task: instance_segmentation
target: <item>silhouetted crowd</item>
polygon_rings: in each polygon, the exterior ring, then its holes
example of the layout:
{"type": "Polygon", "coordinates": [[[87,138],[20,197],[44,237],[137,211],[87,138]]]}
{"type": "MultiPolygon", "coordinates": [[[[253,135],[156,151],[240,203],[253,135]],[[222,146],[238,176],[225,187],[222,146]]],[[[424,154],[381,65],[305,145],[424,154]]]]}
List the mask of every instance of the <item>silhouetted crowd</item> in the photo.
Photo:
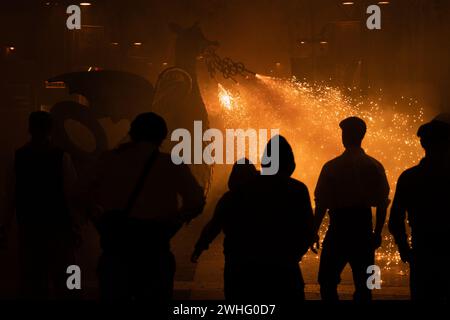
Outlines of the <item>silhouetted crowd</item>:
{"type": "MultiPolygon", "coordinates": [[[[75,208],[83,210],[96,227],[100,236],[101,252],[97,269],[101,298],[105,300],[136,300],[165,303],[173,298],[175,260],[169,242],[182,226],[201,214],[205,205],[204,192],[186,164],[175,165],[169,155],[159,150],[169,131],[163,118],[152,112],[140,114],[132,121],[129,132],[130,141],[102,155],[83,188],[77,188],[77,174],[69,154],[52,144],[52,118],[48,112],[32,112],[29,118],[30,141],[16,152],[7,192],[6,210],[0,225],[0,242],[4,243],[12,218],[16,216],[19,232],[21,294],[26,298],[46,298],[51,281],[57,297],[69,297],[74,294],[66,287],[66,267],[74,263],[75,251],[80,241],[79,223],[75,208]]],[[[190,259],[195,263],[220,232],[224,232],[224,297],[230,301],[301,301],[305,299],[304,283],[299,262],[309,249],[315,252],[322,246],[318,276],[322,300],[335,301],[339,299],[337,290],[343,268],[350,263],[355,287],[354,301],[371,301],[371,291],[367,285],[368,267],[375,264],[375,251],[382,245],[382,231],[386,220],[390,190],[383,165],[364,151],[361,145],[367,129],[364,120],[351,116],[340,123],[345,152],[323,165],[314,194],[315,204],[314,213],[306,185],[291,177],[296,167],[292,148],[284,137],[276,135],[265,147],[260,173],[247,158],[233,166],[228,182],[228,191],[219,199],[212,217],[201,232],[190,259]],[[273,139],[278,140],[279,170],[274,176],[263,174],[273,160],[273,139]],[[322,244],[318,234],[323,219],[328,212],[330,223],[322,244]],[[372,208],[376,209],[375,225],[372,221],[372,208]]],[[[402,261],[409,263],[411,299],[448,302],[450,286],[447,270],[450,224],[450,125],[445,117],[438,117],[419,128],[417,134],[426,154],[419,164],[403,172],[397,182],[388,225],[398,247],[402,261]],[[411,233],[407,232],[406,222],[410,225],[411,233]]]]}

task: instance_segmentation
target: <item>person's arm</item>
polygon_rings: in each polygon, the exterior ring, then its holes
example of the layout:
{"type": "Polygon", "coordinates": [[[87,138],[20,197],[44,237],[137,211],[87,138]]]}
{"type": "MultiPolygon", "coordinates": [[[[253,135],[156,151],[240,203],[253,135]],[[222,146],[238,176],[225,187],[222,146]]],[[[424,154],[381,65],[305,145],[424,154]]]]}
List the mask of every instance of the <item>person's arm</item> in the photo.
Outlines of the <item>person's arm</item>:
{"type": "Polygon", "coordinates": [[[378,249],[381,245],[382,241],[382,231],[386,220],[388,203],[386,201],[386,204],[376,206],[376,227],[375,225],[373,244],[374,249],[378,249]]]}
{"type": "Polygon", "coordinates": [[[317,253],[317,251],[320,247],[320,242],[319,231],[324,217],[328,209],[325,207],[321,206],[316,201],[316,205],[313,224],[313,237],[311,246],[311,250],[315,253],[317,253]]]}
{"type": "Polygon", "coordinates": [[[382,241],[382,231],[386,221],[387,210],[389,203],[389,193],[390,189],[388,181],[386,176],[385,171],[380,163],[379,180],[379,185],[378,204],[376,207],[376,221],[374,233],[374,249],[378,249],[381,245],[382,241]]]}
{"type": "Polygon", "coordinates": [[[308,249],[311,245],[315,239],[314,238],[316,234],[314,227],[314,216],[309,192],[305,185],[301,198],[302,202],[301,215],[302,213],[301,221],[300,230],[302,230],[302,238],[299,244],[299,261],[303,255],[307,253],[308,249]]]}
{"type": "Polygon", "coordinates": [[[407,216],[407,211],[404,200],[404,182],[402,176],[401,176],[398,181],[392,207],[390,212],[390,216],[388,224],[389,231],[393,236],[396,243],[398,247],[401,258],[403,262],[408,262],[411,248],[408,242],[408,236],[405,224],[407,216]]]}
{"type": "Polygon", "coordinates": [[[205,199],[204,192],[202,188],[198,183],[195,178],[192,174],[188,166],[184,164],[181,164],[177,166],[178,168],[178,181],[173,182],[178,184],[178,192],[182,199],[182,206],[180,210],[181,214],[181,218],[183,222],[188,222],[196,217],[201,214],[205,205],[205,199]]]}
{"type": "Polygon", "coordinates": [[[387,213],[387,206],[388,208],[387,202],[385,205],[381,205],[377,206],[376,211],[376,224],[375,228],[374,233],[378,235],[381,235],[386,219],[387,213]]]}
{"type": "Polygon", "coordinates": [[[318,234],[321,225],[324,217],[328,209],[325,207],[320,206],[320,204],[316,203],[315,214],[314,212],[313,229],[313,234],[316,235],[318,234]]]}
{"type": "Polygon", "coordinates": [[[218,236],[221,231],[223,227],[223,217],[226,211],[226,203],[229,197],[226,195],[220,199],[215,209],[213,216],[209,222],[205,226],[202,231],[200,236],[195,246],[194,251],[191,256],[191,262],[196,263],[202,252],[208,249],[211,242],[218,236]]]}
{"type": "Polygon", "coordinates": [[[313,225],[313,239],[311,245],[311,249],[315,254],[317,251],[320,247],[320,238],[318,234],[324,217],[328,209],[327,204],[330,192],[329,189],[328,172],[326,164],[322,169],[317,184],[314,195],[315,195],[315,205],[316,203],[313,225]]]}

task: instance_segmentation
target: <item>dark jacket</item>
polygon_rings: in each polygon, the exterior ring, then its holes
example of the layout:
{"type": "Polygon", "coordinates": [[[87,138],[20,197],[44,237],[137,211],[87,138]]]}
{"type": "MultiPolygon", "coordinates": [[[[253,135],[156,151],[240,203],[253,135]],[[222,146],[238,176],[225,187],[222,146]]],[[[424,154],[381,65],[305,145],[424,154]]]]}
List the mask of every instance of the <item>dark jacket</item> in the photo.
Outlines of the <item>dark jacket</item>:
{"type": "Polygon", "coordinates": [[[70,219],[64,193],[63,168],[63,158],[64,152],[60,149],[52,146],[42,149],[33,148],[29,143],[16,151],[14,164],[16,180],[15,185],[15,198],[17,218],[19,223],[23,223],[44,224],[66,222],[70,219]]]}

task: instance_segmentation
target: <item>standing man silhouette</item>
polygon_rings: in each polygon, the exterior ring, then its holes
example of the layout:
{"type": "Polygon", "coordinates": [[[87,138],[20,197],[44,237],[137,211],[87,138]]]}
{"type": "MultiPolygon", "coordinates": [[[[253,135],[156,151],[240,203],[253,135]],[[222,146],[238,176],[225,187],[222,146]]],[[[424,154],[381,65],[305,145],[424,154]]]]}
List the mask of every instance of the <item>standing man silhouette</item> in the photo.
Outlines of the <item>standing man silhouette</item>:
{"type": "Polygon", "coordinates": [[[353,298],[357,301],[366,301],[371,300],[371,293],[366,284],[367,278],[367,267],[374,264],[374,251],[381,246],[381,233],[385,221],[388,202],[389,186],[384,169],[380,162],[367,155],[361,147],[361,144],[366,132],[366,123],[358,117],[350,117],[343,120],[340,124],[342,131],[342,141],[346,151],[336,158],[326,163],[322,169],[315,191],[315,198],[316,204],[314,230],[316,235],[315,244],[317,249],[319,240],[318,231],[324,216],[328,210],[330,218],[330,224],[323,243],[319,271],[319,281],[322,300],[338,301],[337,287],[340,282],[340,275],[346,264],[350,263],[352,270],[355,289],[353,298]],[[372,215],[371,207],[376,207],[376,222],[375,231],[373,230],[372,215]]]}
{"type": "Polygon", "coordinates": [[[389,220],[389,229],[396,241],[402,261],[410,263],[410,287],[412,300],[449,302],[450,283],[446,266],[449,259],[450,205],[450,163],[449,159],[450,133],[450,125],[442,121],[434,120],[419,127],[418,135],[426,154],[419,164],[403,172],[399,178],[389,220]],[[411,228],[412,247],[409,243],[405,226],[406,218],[411,228]]]}
{"type": "Polygon", "coordinates": [[[205,203],[203,190],[185,164],[176,165],[172,162],[170,154],[158,151],[168,134],[166,120],[152,112],[147,112],[139,115],[131,122],[129,134],[131,140],[104,154],[99,161],[96,172],[89,191],[93,208],[92,219],[98,224],[119,209],[127,208],[126,216],[122,220],[119,232],[107,237],[101,234],[102,253],[99,262],[98,270],[101,298],[106,301],[117,300],[133,300],[146,301],[155,305],[164,305],[172,299],[175,269],[175,258],[171,251],[170,240],[181,227],[200,214],[203,210],[205,203]],[[132,205],[128,203],[141,179],[143,179],[132,205]]]}
{"type": "Polygon", "coordinates": [[[78,237],[69,204],[72,197],[73,187],[76,180],[76,174],[70,155],[52,144],[52,134],[53,122],[49,112],[37,111],[31,113],[29,117],[29,131],[31,140],[15,152],[14,169],[10,171],[11,176],[8,180],[6,206],[6,211],[3,222],[0,221],[0,230],[5,230],[16,213],[19,235],[19,250],[21,294],[26,299],[43,299],[51,297],[49,282],[52,280],[56,298],[67,298],[72,295],[66,285],[67,276],[66,271],[68,266],[74,263],[74,250],[78,237]]]}

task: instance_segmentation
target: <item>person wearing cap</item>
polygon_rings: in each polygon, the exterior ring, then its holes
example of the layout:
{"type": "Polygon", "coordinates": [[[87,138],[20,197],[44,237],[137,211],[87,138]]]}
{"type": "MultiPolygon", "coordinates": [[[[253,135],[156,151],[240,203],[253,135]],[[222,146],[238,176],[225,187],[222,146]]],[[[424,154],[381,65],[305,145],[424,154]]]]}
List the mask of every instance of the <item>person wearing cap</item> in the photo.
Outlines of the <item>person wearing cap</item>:
{"type": "Polygon", "coordinates": [[[175,260],[170,248],[170,240],[183,224],[190,221],[202,212],[205,202],[203,190],[185,164],[175,165],[172,161],[170,154],[158,151],[168,132],[165,120],[155,113],[149,112],[138,115],[131,123],[129,134],[131,141],[120,145],[102,156],[95,170],[95,177],[90,184],[89,196],[93,222],[100,221],[102,216],[117,210],[126,208],[128,201],[152,154],[157,152],[138,195],[127,215],[129,224],[124,228],[123,237],[127,254],[122,256],[108,250],[107,242],[103,244],[98,270],[101,298],[105,300],[144,300],[152,303],[166,302],[172,298],[175,267],[175,260]]]}
{"type": "Polygon", "coordinates": [[[449,260],[450,208],[450,163],[449,159],[450,133],[450,124],[438,118],[421,126],[417,134],[425,151],[425,156],[418,165],[408,169],[402,173],[398,180],[388,225],[397,245],[402,261],[410,264],[410,287],[411,299],[422,301],[448,302],[450,289],[447,264],[449,260]],[[408,236],[405,225],[407,219],[411,232],[411,244],[408,240],[408,236]]]}
{"type": "Polygon", "coordinates": [[[312,248],[315,252],[319,245],[318,231],[327,210],[330,218],[330,224],[324,240],[320,261],[318,281],[320,285],[321,296],[323,300],[338,300],[337,286],[340,282],[340,275],[347,263],[351,265],[355,289],[354,300],[361,301],[371,300],[371,293],[366,284],[368,276],[367,267],[374,264],[374,258],[375,250],[381,246],[381,233],[385,220],[388,203],[389,187],[384,168],[380,162],[366,154],[361,145],[366,132],[366,123],[358,117],[351,117],[343,120],[340,124],[342,131],[342,140],[345,150],[343,154],[325,164],[320,174],[315,191],[315,200],[316,204],[314,229],[316,236],[312,248]],[[376,226],[373,230],[372,213],[371,207],[376,207],[376,226]]]}

